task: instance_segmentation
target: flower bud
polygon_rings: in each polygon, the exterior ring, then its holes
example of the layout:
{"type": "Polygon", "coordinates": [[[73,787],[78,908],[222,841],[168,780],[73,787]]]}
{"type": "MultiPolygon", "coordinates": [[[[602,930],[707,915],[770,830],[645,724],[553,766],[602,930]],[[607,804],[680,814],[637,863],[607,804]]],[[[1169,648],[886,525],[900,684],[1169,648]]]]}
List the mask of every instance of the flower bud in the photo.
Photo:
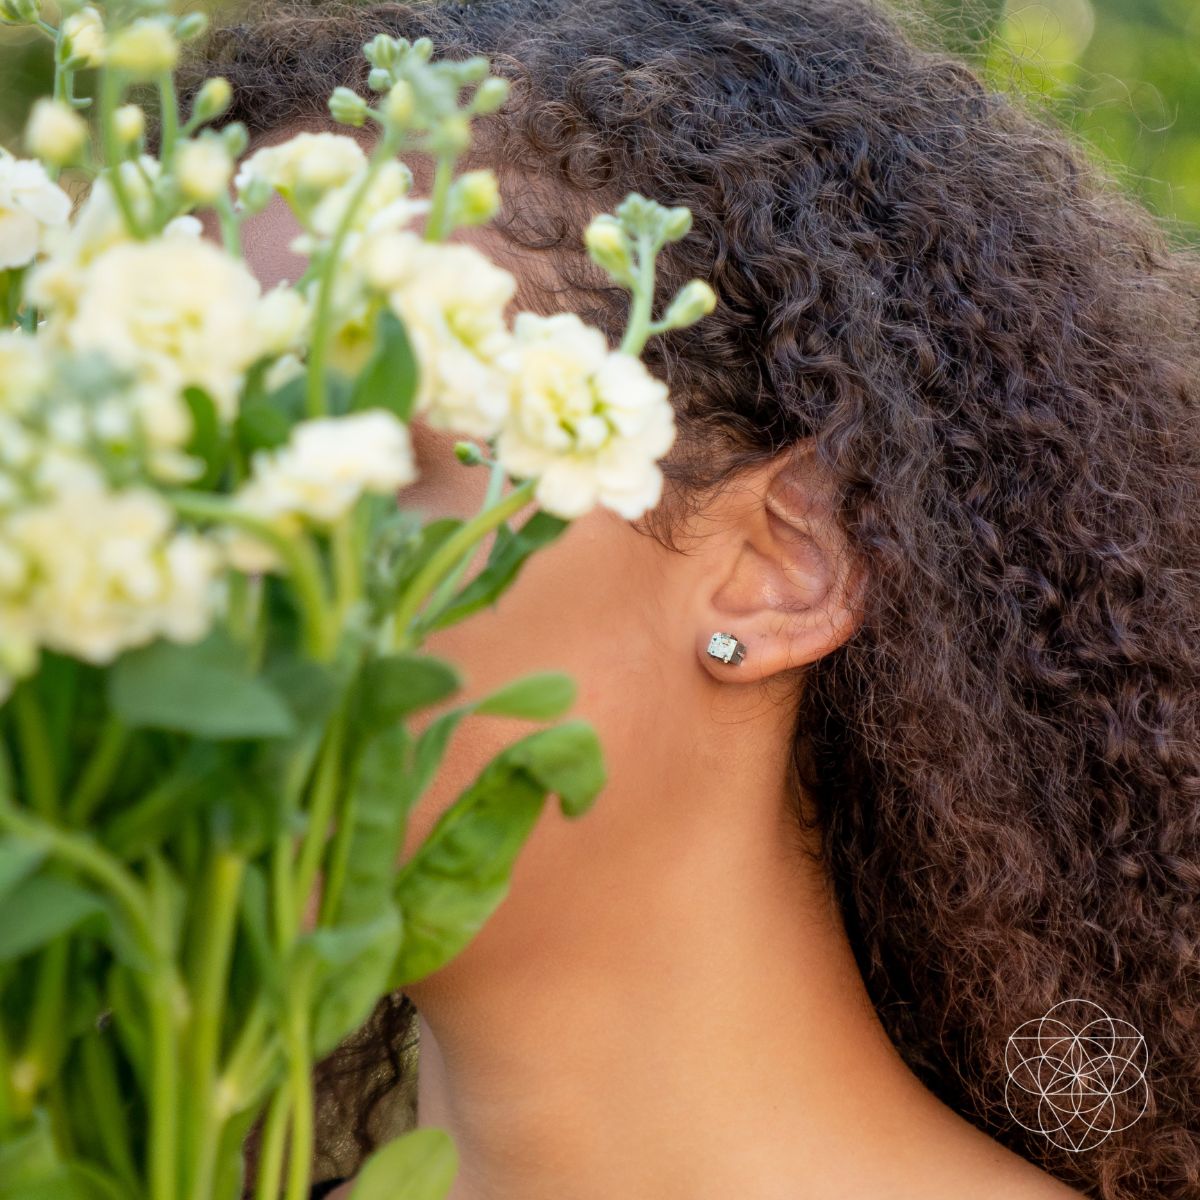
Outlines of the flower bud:
{"type": "Polygon", "coordinates": [[[485,459],[478,446],[472,442],[462,441],[457,441],[453,448],[456,458],[465,465],[477,465],[483,463],[485,459]]]}
{"type": "Polygon", "coordinates": [[[206,80],[197,93],[191,118],[198,124],[211,121],[226,111],[232,102],[232,88],[228,80],[217,75],[206,80]]]}
{"type": "Polygon", "coordinates": [[[55,166],[60,166],[73,162],[80,156],[88,137],[88,126],[80,114],[63,102],[43,97],[35,101],[25,131],[25,143],[35,156],[55,166]]]}
{"type": "Polygon", "coordinates": [[[669,307],[663,319],[664,328],[682,328],[693,324],[713,311],[717,302],[717,297],[711,286],[700,280],[692,280],[679,291],[669,307]]]}
{"type": "Polygon", "coordinates": [[[208,26],[208,17],[204,12],[194,11],[182,17],[177,23],[175,29],[176,36],[180,42],[195,39],[204,33],[208,26]]]}
{"type": "Polygon", "coordinates": [[[484,224],[492,219],[500,209],[500,197],[497,178],[491,169],[482,169],[464,173],[454,183],[450,198],[452,221],[455,225],[474,226],[484,224]]]}
{"type": "Polygon", "coordinates": [[[136,78],[151,78],[173,70],[178,60],[179,45],[174,35],[163,21],[152,18],[140,18],[112,35],[108,45],[107,60],[108,65],[127,72],[136,78]]]}
{"type": "Polygon", "coordinates": [[[459,79],[466,84],[478,82],[486,77],[490,64],[487,58],[480,56],[472,56],[454,64],[459,79]]]}
{"type": "Polygon", "coordinates": [[[69,65],[95,67],[103,62],[105,49],[103,20],[95,6],[87,5],[63,19],[61,30],[65,46],[64,61],[69,65]]]}
{"type": "Polygon", "coordinates": [[[680,240],[690,231],[692,223],[692,214],[687,207],[680,206],[671,208],[664,211],[662,219],[662,237],[665,242],[672,242],[680,240]]]}
{"type": "Polygon", "coordinates": [[[258,213],[265,208],[274,193],[274,189],[268,181],[260,176],[252,175],[239,187],[238,198],[238,206],[244,211],[250,214],[258,213]]]}
{"type": "Polygon", "coordinates": [[[145,118],[144,111],[138,105],[130,103],[118,107],[113,114],[114,123],[117,137],[123,146],[137,141],[143,136],[145,129],[145,118]]]}
{"type": "Polygon", "coordinates": [[[411,44],[411,52],[418,60],[427,62],[433,55],[434,47],[431,39],[427,37],[421,37],[411,44]]]}
{"type": "Polygon", "coordinates": [[[471,107],[472,111],[478,114],[485,115],[496,112],[503,105],[509,94],[509,85],[506,79],[492,76],[481,82],[474,95],[471,107]]]}
{"type": "Polygon", "coordinates": [[[362,48],[367,61],[374,67],[388,69],[395,65],[400,56],[400,48],[396,38],[380,33],[362,48]]]}
{"type": "Polygon", "coordinates": [[[367,83],[370,90],[377,92],[386,92],[393,84],[391,73],[388,69],[378,67],[372,69],[369,73],[367,83]]]}
{"type": "Polygon", "coordinates": [[[411,120],[414,110],[415,98],[412,86],[407,80],[400,80],[391,87],[384,99],[382,107],[386,119],[391,124],[404,126],[411,120]]]}
{"type": "Polygon", "coordinates": [[[39,8],[36,0],[0,0],[0,21],[16,24],[33,24],[39,19],[39,8]]]}
{"type": "Polygon", "coordinates": [[[230,123],[220,130],[219,136],[225,148],[231,159],[236,159],[242,155],[248,146],[249,136],[246,127],[241,121],[230,123]]]}
{"type": "Polygon", "coordinates": [[[601,214],[593,219],[585,229],[584,242],[590,258],[618,282],[632,284],[635,272],[631,245],[628,237],[618,220],[610,214],[601,214]]]}
{"type": "Polygon", "coordinates": [[[365,100],[350,88],[343,86],[334,88],[328,102],[328,108],[333,118],[337,123],[358,127],[364,125],[367,114],[367,105],[365,100]]]}
{"type": "Polygon", "coordinates": [[[429,139],[429,149],[436,155],[456,156],[464,152],[470,144],[471,136],[469,118],[461,112],[451,114],[442,119],[433,130],[429,139]]]}
{"type": "Polygon", "coordinates": [[[198,203],[211,204],[226,191],[233,171],[233,163],[221,139],[210,135],[199,139],[185,142],[179,146],[175,163],[176,174],[181,191],[186,198],[198,203]]]}

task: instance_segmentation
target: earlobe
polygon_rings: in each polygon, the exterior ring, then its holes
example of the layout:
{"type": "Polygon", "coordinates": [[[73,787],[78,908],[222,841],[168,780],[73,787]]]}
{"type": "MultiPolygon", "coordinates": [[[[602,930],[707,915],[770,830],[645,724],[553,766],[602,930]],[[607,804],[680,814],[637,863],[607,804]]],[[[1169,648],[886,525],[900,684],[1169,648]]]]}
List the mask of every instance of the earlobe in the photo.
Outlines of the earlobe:
{"type": "Polygon", "coordinates": [[[864,576],[852,554],[837,520],[834,491],[820,474],[812,455],[802,445],[754,472],[727,510],[727,537],[719,541],[729,556],[719,584],[710,596],[704,627],[696,632],[696,649],[709,675],[723,682],[755,682],[801,668],[825,656],[851,638],[861,622],[864,576]]]}

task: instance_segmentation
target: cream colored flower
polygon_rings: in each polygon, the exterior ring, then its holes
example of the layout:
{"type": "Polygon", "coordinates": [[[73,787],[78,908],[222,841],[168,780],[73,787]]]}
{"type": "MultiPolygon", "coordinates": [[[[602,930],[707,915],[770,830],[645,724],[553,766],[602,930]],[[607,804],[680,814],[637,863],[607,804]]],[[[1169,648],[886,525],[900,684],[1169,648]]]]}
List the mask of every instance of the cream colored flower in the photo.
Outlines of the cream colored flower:
{"type": "Polygon", "coordinates": [[[42,163],[32,160],[24,160],[0,153],[0,269],[23,267],[34,259],[42,245],[44,233],[47,228],[65,225],[71,210],[71,201],[68,195],[49,178],[42,163]]]}
{"type": "Polygon", "coordinates": [[[163,18],[141,17],[111,35],[108,41],[105,57],[107,66],[129,72],[136,77],[147,78],[173,70],[178,60],[180,45],[163,18]]]}
{"type": "Polygon", "coordinates": [[[99,664],[110,662],[120,651],[163,636],[179,641],[195,641],[210,629],[217,597],[216,583],[222,562],[213,542],[194,533],[173,531],[172,511],[156,493],[143,487],[112,491],[96,473],[77,469],[69,486],[60,487],[45,501],[10,514],[2,527],[8,551],[23,558],[25,571],[0,599],[0,605],[26,614],[25,631],[40,645],[99,664]]]}
{"type": "Polygon", "coordinates": [[[25,414],[33,405],[36,395],[49,381],[50,369],[45,346],[38,337],[17,331],[0,331],[0,413],[25,414]]]}
{"type": "MultiPolygon", "coordinates": [[[[385,409],[371,409],[345,416],[307,420],[294,426],[288,443],[273,451],[256,453],[250,480],[234,495],[237,508],[273,524],[283,534],[294,532],[303,519],[324,526],[340,521],[364,493],[389,494],[413,481],[417,476],[408,427],[398,417],[385,409]]],[[[251,572],[274,568],[274,553],[251,535],[235,530],[227,542],[230,559],[237,568],[251,572]]]]}
{"type": "Polygon", "coordinates": [[[514,323],[514,348],[509,362],[513,393],[510,415],[496,442],[497,457],[515,477],[538,477],[535,497],[544,509],[567,519],[579,516],[599,502],[631,520],[655,506],[661,497],[663,477],[657,462],[671,448],[677,431],[666,385],[652,376],[637,357],[610,350],[602,333],[568,312],[546,317],[521,312],[514,323]]]}
{"type": "Polygon", "coordinates": [[[366,284],[386,295],[390,307],[404,321],[419,361],[419,382],[416,407],[435,426],[486,440],[502,426],[508,411],[510,383],[503,362],[512,340],[505,319],[505,310],[517,287],[513,276],[468,245],[428,242],[410,230],[393,230],[362,238],[354,253],[366,284]]]}
{"type": "Polygon", "coordinates": [[[72,162],[82,151],[88,136],[87,124],[78,112],[63,102],[41,96],[34,104],[25,131],[25,142],[31,153],[49,163],[60,165],[72,162]]]}
{"type": "MultiPolygon", "coordinates": [[[[429,209],[429,201],[412,200],[406,197],[413,181],[410,169],[398,160],[390,160],[379,167],[355,213],[353,228],[360,231],[399,227],[429,209]]],[[[331,238],[337,230],[367,171],[365,165],[344,182],[326,192],[313,208],[308,218],[308,226],[318,238],[331,238]]],[[[311,254],[315,244],[311,239],[302,237],[294,242],[292,248],[300,253],[311,254]]]]}
{"type": "Polygon", "coordinates": [[[103,21],[99,12],[94,6],[88,5],[66,17],[62,22],[61,31],[70,57],[80,59],[84,65],[94,67],[103,63],[105,49],[103,21]]]}
{"type": "Polygon", "coordinates": [[[326,132],[314,133],[305,132],[278,144],[260,149],[243,162],[235,179],[235,186],[240,193],[255,179],[261,179],[290,201],[300,193],[316,195],[345,183],[365,165],[366,156],[358,142],[348,136],[326,132]]]}
{"type": "Polygon", "coordinates": [[[260,286],[245,264],[207,240],[179,233],[143,242],[121,241],[97,257],[82,275],[76,311],[61,333],[72,349],[102,351],[113,363],[132,370],[143,388],[169,395],[179,394],[187,385],[200,386],[211,396],[222,419],[233,419],[245,370],[264,354],[264,333],[259,324],[260,286]]]}

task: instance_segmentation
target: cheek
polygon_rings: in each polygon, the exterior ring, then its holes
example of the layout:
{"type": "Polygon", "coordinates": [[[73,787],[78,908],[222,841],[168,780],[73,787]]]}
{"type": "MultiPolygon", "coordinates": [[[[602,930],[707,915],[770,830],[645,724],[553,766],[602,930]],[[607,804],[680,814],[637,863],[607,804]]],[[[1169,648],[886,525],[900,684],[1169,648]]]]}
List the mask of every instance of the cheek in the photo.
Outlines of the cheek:
{"type": "MultiPolygon", "coordinates": [[[[439,708],[422,713],[412,726],[417,733],[440,712],[536,671],[564,671],[575,681],[578,699],[566,717],[584,717],[596,726],[607,760],[621,753],[620,730],[629,727],[631,684],[646,677],[639,668],[639,643],[646,649],[656,644],[647,614],[655,609],[646,594],[654,577],[647,540],[610,512],[599,508],[571,523],[556,541],[527,560],[518,577],[494,606],[475,613],[462,624],[438,631],[426,639],[424,649],[452,661],[464,678],[463,691],[439,708]]],[[[544,724],[507,718],[471,716],[459,725],[449,745],[442,769],[412,815],[404,852],[406,857],[424,837],[436,819],[501,749],[544,724]]],[[[470,572],[481,567],[487,551],[482,547],[470,572]]]]}

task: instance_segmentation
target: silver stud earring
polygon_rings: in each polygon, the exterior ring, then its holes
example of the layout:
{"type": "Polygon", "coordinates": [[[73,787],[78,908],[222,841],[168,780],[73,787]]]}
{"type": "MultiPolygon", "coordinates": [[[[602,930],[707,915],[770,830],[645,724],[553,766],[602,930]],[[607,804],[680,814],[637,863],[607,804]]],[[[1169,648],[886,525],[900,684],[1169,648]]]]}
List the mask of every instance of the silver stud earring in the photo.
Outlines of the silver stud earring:
{"type": "Polygon", "coordinates": [[[714,632],[707,647],[707,654],[726,663],[739,664],[745,656],[746,646],[732,634],[720,632],[714,632]]]}

